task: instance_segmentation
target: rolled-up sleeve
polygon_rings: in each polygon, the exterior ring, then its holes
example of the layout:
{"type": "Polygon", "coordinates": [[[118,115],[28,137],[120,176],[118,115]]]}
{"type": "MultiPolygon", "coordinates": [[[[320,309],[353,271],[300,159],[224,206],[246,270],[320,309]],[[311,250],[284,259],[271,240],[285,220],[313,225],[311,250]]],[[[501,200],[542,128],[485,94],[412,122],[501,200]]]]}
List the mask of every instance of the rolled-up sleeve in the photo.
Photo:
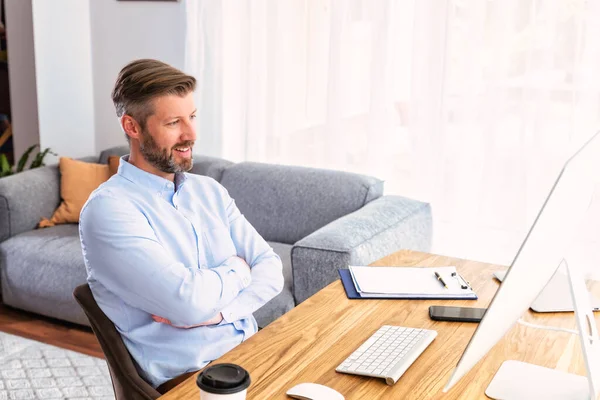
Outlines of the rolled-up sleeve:
{"type": "Polygon", "coordinates": [[[239,256],[244,259],[251,266],[251,284],[241,292],[237,297],[221,311],[226,322],[231,322],[249,316],[282,291],[284,284],[282,269],[282,263],[280,258],[241,213],[234,201],[223,187],[223,197],[230,228],[230,234],[239,256]]]}
{"type": "Polygon", "coordinates": [[[88,279],[97,281],[129,305],[153,315],[157,315],[169,320],[175,325],[189,326],[201,323],[209,319],[237,298],[250,284],[253,277],[243,261],[235,257],[231,257],[218,267],[207,269],[200,269],[196,266],[188,266],[174,259],[158,240],[144,213],[129,201],[120,199],[108,193],[104,193],[100,196],[92,197],[81,212],[79,228],[83,254],[88,268],[88,279]]]}

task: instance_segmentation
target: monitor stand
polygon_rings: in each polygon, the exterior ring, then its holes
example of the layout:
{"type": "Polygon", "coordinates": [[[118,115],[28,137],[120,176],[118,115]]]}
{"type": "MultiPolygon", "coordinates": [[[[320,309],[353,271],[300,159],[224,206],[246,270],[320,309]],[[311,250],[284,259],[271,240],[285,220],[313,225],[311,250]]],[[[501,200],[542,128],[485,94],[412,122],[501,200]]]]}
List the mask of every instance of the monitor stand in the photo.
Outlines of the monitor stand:
{"type": "MultiPolygon", "coordinates": [[[[539,313],[570,312],[574,311],[570,287],[569,279],[566,274],[561,273],[558,268],[553,276],[530,306],[531,310],[539,313]]],[[[589,291],[590,300],[593,311],[600,311],[600,300],[589,291]]],[[[506,274],[506,271],[498,271],[493,273],[495,278],[502,282],[506,274]]]]}
{"type": "Polygon", "coordinates": [[[596,399],[600,388],[600,358],[600,342],[585,282],[577,269],[569,266],[567,262],[563,260],[566,265],[581,345],[587,372],[587,377],[559,371],[519,361],[509,360],[503,363],[484,393],[492,399],[512,400],[533,398],[548,399],[586,400],[596,399]]]}
{"type": "Polygon", "coordinates": [[[493,399],[501,399],[505,400],[518,399],[571,400],[589,400],[588,379],[583,376],[566,373],[552,369],[514,360],[507,360],[500,367],[484,394],[493,399]]]}

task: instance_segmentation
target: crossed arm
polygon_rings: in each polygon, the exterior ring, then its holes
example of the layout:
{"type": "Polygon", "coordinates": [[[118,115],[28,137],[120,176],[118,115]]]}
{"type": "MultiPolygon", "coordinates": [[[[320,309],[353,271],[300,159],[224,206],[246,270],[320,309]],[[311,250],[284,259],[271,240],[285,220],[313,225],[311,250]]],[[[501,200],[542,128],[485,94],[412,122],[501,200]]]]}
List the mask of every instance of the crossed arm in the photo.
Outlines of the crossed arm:
{"type": "MultiPolygon", "coordinates": [[[[177,328],[185,329],[189,329],[203,326],[216,325],[222,322],[223,316],[220,311],[219,313],[208,320],[203,322],[196,325],[186,326],[177,326],[167,319],[156,315],[152,315],[153,320],[159,323],[164,323],[173,326],[177,328]]],[[[240,258],[239,260],[246,261],[240,258]]],[[[250,268],[249,264],[248,266],[249,270],[250,268]]]]}
{"type": "Polygon", "coordinates": [[[107,195],[93,198],[82,211],[80,221],[80,231],[84,255],[91,266],[91,276],[126,303],[151,315],[158,322],[167,322],[177,327],[192,327],[218,323],[222,321],[231,322],[250,315],[283,289],[282,267],[280,259],[237,209],[234,202],[225,192],[226,210],[231,235],[237,254],[216,267],[207,269],[191,268],[173,259],[159,241],[143,213],[131,204],[107,195]]]}

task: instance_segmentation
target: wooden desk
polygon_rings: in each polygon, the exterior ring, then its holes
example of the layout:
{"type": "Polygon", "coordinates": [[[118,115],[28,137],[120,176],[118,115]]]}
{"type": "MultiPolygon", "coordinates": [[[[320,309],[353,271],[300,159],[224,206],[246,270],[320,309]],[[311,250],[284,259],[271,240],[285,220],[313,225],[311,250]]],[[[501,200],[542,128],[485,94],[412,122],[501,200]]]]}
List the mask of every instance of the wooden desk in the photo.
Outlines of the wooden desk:
{"type": "MultiPolygon", "coordinates": [[[[428,306],[437,304],[486,308],[500,284],[491,277],[493,272],[507,267],[402,250],[371,265],[434,266],[455,265],[460,273],[471,283],[479,297],[478,301],[404,300],[347,300],[340,280],[334,282],[213,363],[229,362],[239,364],[248,370],[252,379],[247,398],[260,400],[271,399],[288,399],[284,392],[298,383],[315,382],[334,388],[348,399],[473,399],[486,398],[484,391],[502,362],[508,359],[521,360],[564,371],[585,375],[585,370],[578,337],[567,333],[540,330],[517,325],[446,395],[442,391],[477,325],[472,323],[436,322],[428,318],[428,306]],[[439,335],[394,386],[387,386],[383,380],[335,373],[335,367],[383,324],[434,329],[439,335]]],[[[576,329],[573,313],[535,314],[528,311],[523,318],[528,321],[576,329]]],[[[198,399],[199,393],[195,384],[196,374],[159,399],[165,400],[174,399],[198,399]]],[[[600,316],[597,312],[596,321],[600,321],[600,316]]]]}

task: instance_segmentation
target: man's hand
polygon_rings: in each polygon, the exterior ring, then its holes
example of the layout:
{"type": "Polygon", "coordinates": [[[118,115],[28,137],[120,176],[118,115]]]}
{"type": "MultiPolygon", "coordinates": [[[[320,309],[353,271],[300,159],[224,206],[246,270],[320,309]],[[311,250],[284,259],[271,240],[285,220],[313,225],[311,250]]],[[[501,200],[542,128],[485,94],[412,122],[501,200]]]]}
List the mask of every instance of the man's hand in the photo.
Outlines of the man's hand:
{"type": "Polygon", "coordinates": [[[217,315],[208,320],[196,325],[188,326],[178,326],[174,325],[167,319],[158,316],[152,315],[153,320],[157,322],[167,324],[177,328],[185,329],[189,329],[197,327],[213,325],[219,324],[223,319],[222,313],[218,313],[217,315]]]}

